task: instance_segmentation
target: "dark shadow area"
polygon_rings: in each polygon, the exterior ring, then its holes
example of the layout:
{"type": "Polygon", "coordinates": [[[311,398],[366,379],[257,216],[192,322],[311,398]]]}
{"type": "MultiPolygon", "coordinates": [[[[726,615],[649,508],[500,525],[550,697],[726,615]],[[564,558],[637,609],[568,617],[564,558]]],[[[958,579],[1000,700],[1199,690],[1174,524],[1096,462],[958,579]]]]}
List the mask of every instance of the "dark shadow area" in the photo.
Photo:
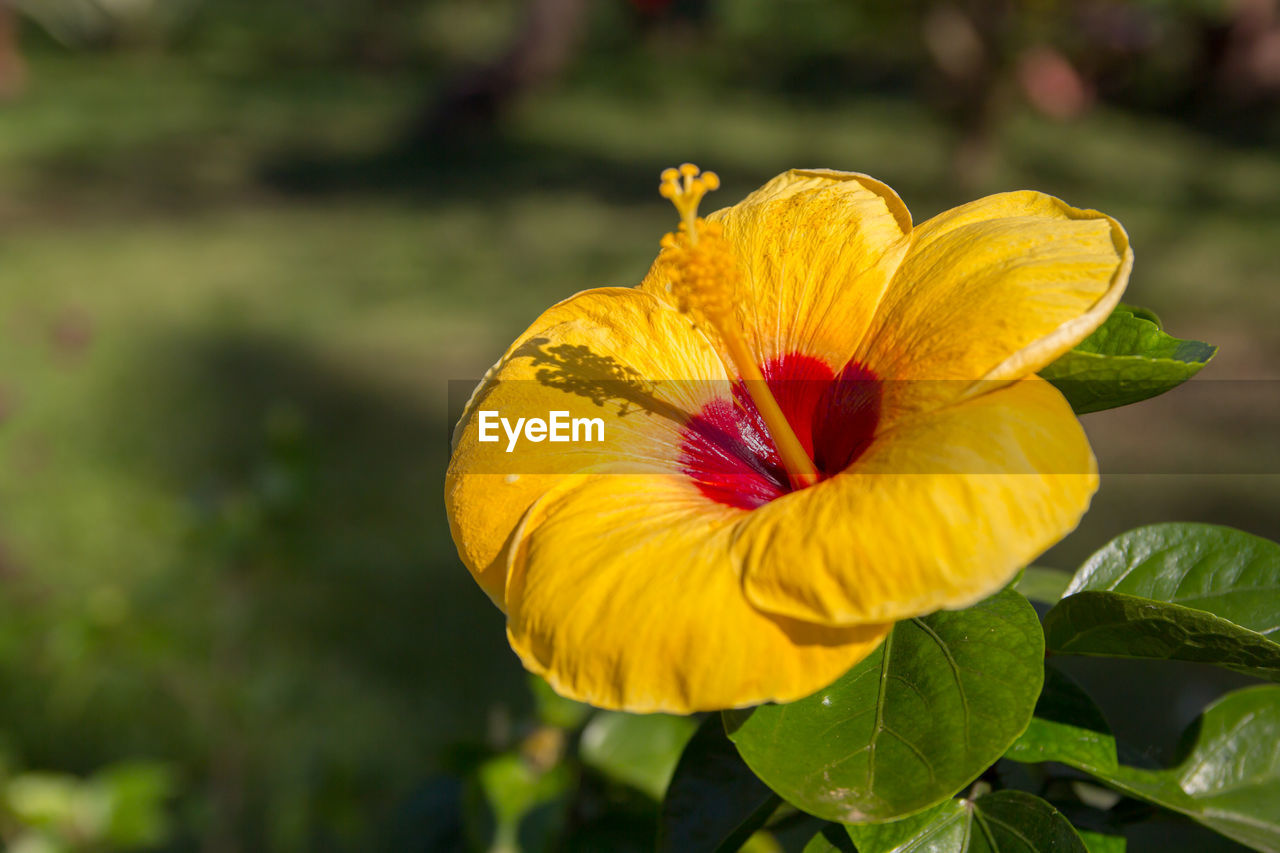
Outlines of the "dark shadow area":
{"type": "Polygon", "coordinates": [[[1054,664],[1085,688],[1101,709],[1120,746],[1120,760],[1131,765],[1153,768],[1173,767],[1185,756],[1188,745],[1182,735],[1194,726],[1204,707],[1230,691],[1258,684],[1256,679],[1207,665],[1176,661],[1138,660],[1054,655],[1054,664]]]}
{"type": "Polygon", "coordinates": [[[552,190],[565,193],[581,193],[612,203],[625,204],[649,201],[654,197],[655,175],[668,164],[656,161],[643,162],[633,158],[615,158],[520,140],[500,131],[431,143],[400,142],[367,153],[331,154],[305,149],[285,150],[267,158],[258,175],[265,186],[277,192],[307,197],[373,192],[386,193],[427,202],[447,202],[552,190]]]}
{"type": "MultiPolygon", "coordinates": [[[[191,512],[192,524],[184,563],[145,583],[137,594],[147,605],[147,622],[177,638],[179,659],[121,677],[136,684],[121,696],[121,713],[144,704],[135,692],[156,688],[187,715],[190,735],[211,766],[214,809],[246,830],[284,795],[300,798],[312,838],[321,839],[342,822],[324,813],[324,802],[337,794],[386,819],[414,782],[451,766],[458,749],[483,742],[497,708],[506,716],[524,714],[529,702],[520,665],[506,644],[502,615],[476,586],[457,558],[445,521],[441,488],[448,447],[439,441],[445,412],[414,405],[394,392],[279,340],[241,334],[154,341],[105,416],[104,450],[134,477],[156,480],[191,512]],[[282,749],[302,775],[285,780],[270,775],[282,749]],[[207,662],[186,684],[182,655],[207,662]],[[242,805],[225,803],[219,785],[241,790],[242,805]]],[[[149,712],[143,711],[116,738],[148,745],[149,712]]]]}
{"type": "Polygon", "coordinates": [[[453,703],[473,707],[509,697],[458,653],[491,659],[489,670],[513,662],[503,639],[460,649],[455,638],[473,633],[478,622],[500,623],[502,617],[483,596],[472,595],[474,583],[460,565],[445,523],[440,485],[447,460],[446,449],[429,437],[439,435],[444,411],[427,410],[279,342],[249,337],[159,343],[153,375],[142,383],[149,401],[127,406],[140,425],[157,421],[149,406],[190,413],[190,421],[158,434],[134,433],[147,442],[134,463],[150,463],[154,473],[198,503],[238,488],[237,477],[252,478],[263,451],[263,425],[274,419],[296,417],[308,458],[307,487],[297,519],[305,559],[276,591],[285,599],[275,602],[272,633],[297,632],[310,644],[382,678],[397,688],[413,683],[446,684],[475,692],[469,702],[455,696],[453,703]],[[304,604],[296,599],[305,590],[313,597],[304,604]]]}

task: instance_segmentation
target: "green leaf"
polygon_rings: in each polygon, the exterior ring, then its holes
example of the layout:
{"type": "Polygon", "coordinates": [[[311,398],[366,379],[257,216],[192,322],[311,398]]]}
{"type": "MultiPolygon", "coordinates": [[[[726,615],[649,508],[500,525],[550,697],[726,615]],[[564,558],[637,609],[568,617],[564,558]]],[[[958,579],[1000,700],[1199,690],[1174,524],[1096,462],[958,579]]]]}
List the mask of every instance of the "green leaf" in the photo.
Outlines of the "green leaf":
{"type": "Polygon", "coordinates": [[[1089,853],[1126,853],[1127,843],[1125,837],[1084,830],[1076,830],[1089,853]]]}
{"type": "Polygon", "coordinates": [[[538,719],[545,724],[556,728],[573,729],[582,723],[593,709],[588,705],[564,698],[557,694],[545,680],[538,676],[529,673],[527,680],[535,702],[535,708],[538,719]]]}
{"type": "Polygon", "coordinates": [[[661,810],[657,847],[658,851],[736,851],[761,827],[780,803],[780,799],[750,771],[727,736],[720,715],[713,715],[704,720],[684,749],[666,791],[661,810]]]}
{"type": "Polygon", "coordinates": [[[1184,756],[1176,766],[1155,771],[1119,764],[1113,738],[1095,723],[1101,715],[1079,687],[1058,685],[1057,691],[1074,692],[1074,696],[1041,701],[1036,718],[1006,755],[1017,761],[1055,761],[1083,770],[1119,791],[1185,815],[1234,840],[1262,851],[1280,850],[1280,685],[1263,685],[1231,693],[1209,706],[1183,736],[1184,756]]]}
{"type": "Polygon", "coordinates": [[[1185,660],[1214,664],[1264,678],[1280,681],[1280,550],[1280,545],[1238,530],[1205,524],[1159,524],[1126,532],[1095,553],[1076,574],[1063,599],[1046,615],[1045,628],[1048,648],[1059,653],[1185,660]]]}
{"type": "Polygon", "coordinates": [[[1232,692],[1209,707],[1184,735],[1184,744],[1189,747],[1184,759],[1174,768],[1156,771],[1120,767],[1113,783],[1122,791],[1186,814],[1220,833],[1259,850],[1280,850],[1280,686],[1265,685],[1232,692]]]}
{"type": "Polygon", "coordinates": [[[725,712],[726,729],[749,767],[771,788],[796,807],[822,818],[844,822],[890,820],[920,811],[953,795],[995,761],[1028,724],[1042,681],[1043,638],[1035,612],[1022,595],[1006,590],[966,610],[941,612],[897,624],[881,648],[828,688],[795,703],[725,712]]]}
{"type": "MultiPolygon", "coordinates": [[[[572,777],[567,767],[561,764],[545,769],[534,767],[518,753],[510,752],[489,759],[477,769],[476,780],[480,794],[493,817],[493,837],[488,849],[503,850],[518,850],[520,826],[525,817],[539,807],[559,800],[568,792],[572,777]]],[[[476,827],[472,827],[473,833],[479,831],[476,827]]]]}
{"type": "Polygon", "coordinates": [[[847,831],[861,853],[1087,853],[1087,848],[1066,818],[1048,803],[1028,793],[1008,790],[982,795],[973,800],[954,799],[914,817],[889,823],[847,826],[847,831]]]}
{"type": "Polygon", "coordinates": [[[1040,371],[1040,375],[1055,385],[1064,395],[1077,413],[1082,414],[1130,404],[1164,393],[1195,375],[1215,355],[1216,347],[1198,341],[1177,339],[1165,333],[1154,314],[1143,309],[1122,305],[1117,307],[1104,323],[1080,344],[1040,371]]]}
{"type": "Polygon", "coordinates": [[[842,827],[837,824],[829,824],[811,838],[803,848],[802,853],[858,853],[849,837],[842,827]]]}
{"type": "Polygon", "coordinates": [[[1031,566],[1023,570],[1013,585],[1013,589],[1029,599],[1036,602],[1051,605],[1059,601],[1072,579],[1071,573],[1057,569],[1031,566]]]}
{"type": "Polygon", "coordinates": [[[1121,594],[1085,592],[1066,598],[1045,617],[1045,632],[1048,646],[1054,653],[1100,656],[1180,660],[1211,664],[1258,677],[1280,681],[1280,646],[1263,635],[1240,627],[1229,621],[1198,610],[1121,594]]]}
{"type": "Polygon", "coordinates": [[[661,801],[684,748],[698,725],[692,718],[658,714],[637,715],[608,711],[599,713],[584,728],[580,742],[580,756],[584,764],[614,780],[633,787],[657,800],[661,801]]]}
{"type": "Polygon", "coordinates": [[[1277,616],[1280,611],[1280,544],[1229,527],[1191,523],[1164,523],[1139,528],[1119,535],[1089,558],[1075,576],[1064,595],[1087,591],[1109,591],[1178,604],[1216,614],[1241,626],[1265,634],[1280,632],[1277,616]]]}
{"type": "Polygon", "coordinates": [[[1119,303],[1115,310],[1126,311],[1132,314],[1139,319],[1144,319],[1153,324],[1159,329],[1163,329],[1163,322],[1155,312],[1148,308],[1125,303],[1119,303]]]}
{"type": "Polygon", "coordinates": [[[916,815],[890,822],[846,825],[846,831],[860,853],[927,853],[946,853],[953,850],[964,850],[969,838],[972,819],[970,803],[960,799],[950,799],[916,815]]]}

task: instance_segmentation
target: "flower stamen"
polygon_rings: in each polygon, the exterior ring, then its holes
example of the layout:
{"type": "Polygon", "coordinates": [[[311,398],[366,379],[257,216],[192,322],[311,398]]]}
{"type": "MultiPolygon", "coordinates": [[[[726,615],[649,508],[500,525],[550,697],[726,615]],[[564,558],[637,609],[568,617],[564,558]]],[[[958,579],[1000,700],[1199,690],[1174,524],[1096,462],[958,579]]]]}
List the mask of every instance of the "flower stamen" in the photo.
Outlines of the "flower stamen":
{"type": "Polygon", "coordinates": [[[660,194],[672,202],[682,219],[678,230],[663,237],[661,244],[671,260],[669,290],[682,312],[704,319],[717,330],[773,440],[793,487],[799,489],[819,481],[819,474],[771,391],[745,340],[734,314],[734,301],[738,272],[732,251],[719,223],[710,223],[696,215],[702,196],[720,187],[719,177],[712,171],[703,172],[687,162],[678,168],[665,169],[661,175],[660,194]]]}

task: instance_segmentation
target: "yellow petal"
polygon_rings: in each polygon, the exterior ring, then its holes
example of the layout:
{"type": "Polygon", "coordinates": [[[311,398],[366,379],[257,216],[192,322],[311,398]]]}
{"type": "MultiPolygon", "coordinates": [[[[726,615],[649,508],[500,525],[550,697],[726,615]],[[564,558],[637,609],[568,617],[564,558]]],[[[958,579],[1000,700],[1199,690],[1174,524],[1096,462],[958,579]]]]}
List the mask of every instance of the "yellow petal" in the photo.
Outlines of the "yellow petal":
{"type": "Polygon", "coordinates": [[[737,526],[748,514],[707,500],[680,475],[606,475],[567,485],[545,496],[530,511],[509,554],[510,570],[506,594],[509,640],[528,669],[545,677],[560,694],[601,707],[631,711],[685,713],[797,699],[825,686],[871,652],[887,633],[888,625],[828,629],[762,613],[747,603],[730,553],[737,526]]]}
{"type": "MultiPolygon", "coordinates": [[[[793,352],[813,356],[837,369],[849,359],[872,320],[877,305],[906,249],[911,223],[909,212],[891,188],[865,175],[827,170],[794,170],[781,174],[737,204],[708,215],[708,220],[720,222],[735,252],[739,273],[737,318],[760,364],[793,352]]],[[[667,252],[661,253],[641,287],[667,300],[667,252]]]]}
{"type": "Polygon", "coordinates": [[[1033,373],[1063,354],[1100,325],[1119,301],[1133,260],[1126,233],[1116,221],[1096,211],[1075,209],[1054,198],[1033,191],[994,195],[948,211],[918,226],[912,234],[910,249],[898,269],[855,359],[886,379],[884,424],[890,424],[905,412],[927,410],[1033,373]]]}
{"type": "Polygon", "coordinates": [[[532,503],[567,474],[612,470],[674,470],[679,451],[682,422],[713,398],[730,395],[724,368],[714,350],[682,314],[650,295],[635,289],[607,288],[583,292],[549,309],[512,345],[477,388],[455,430],[453,452],[446,476],[445,497],[452,534],[462,559],[484,589],[501,608],[506,570],[499,558],[521,516],[532,503]],[[479,441],[481,411],[492,411],[516,424],[517,417],[547,419],[551,412],[564,411],[570,419],[602,419],[605,441],[559,443],[518,441],[513,452],[500,427],[496,443],[479,441]]]}
{"type": "Polygon", "coordinates": [[[999,590],[1016,572],[1075,527],[1097,487],[1096,464],[1080,424],[1061,395],[1045,381],[1032,377],[976,398],[908,420],[876,438],[852,468],[816,486],[784,496],[751,513],[734,545],[745,566],[745,590],[750,601],[768,612],[834,625],[886,622],[971,604],[999,590]]]}

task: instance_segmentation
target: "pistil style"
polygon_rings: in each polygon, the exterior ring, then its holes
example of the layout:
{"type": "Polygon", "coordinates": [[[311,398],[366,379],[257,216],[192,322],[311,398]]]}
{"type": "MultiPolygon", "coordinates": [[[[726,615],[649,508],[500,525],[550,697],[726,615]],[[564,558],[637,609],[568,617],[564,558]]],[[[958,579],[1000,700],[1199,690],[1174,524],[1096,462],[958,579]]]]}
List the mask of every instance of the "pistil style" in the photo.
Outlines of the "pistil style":
{"type": "Polygon", "coordinates": [[[768,430],[794,488],[802,488],[818,482],[819,474],[771,391],[745,340],[734,314],[734,297],[738,272],[731,249],[719,225],[697,217],[698,205],[705,194],[720,187],[718,176],[713,172],[701,172],[694,164],[685,163],[679,169],[669,168],[661,174],[660,194],[672,202],[682,219],[678,231],[664,236],[661,246],[671,253],[673,263],[669,288],[681,311],[704,319],[716,329],[768,430]]]}

